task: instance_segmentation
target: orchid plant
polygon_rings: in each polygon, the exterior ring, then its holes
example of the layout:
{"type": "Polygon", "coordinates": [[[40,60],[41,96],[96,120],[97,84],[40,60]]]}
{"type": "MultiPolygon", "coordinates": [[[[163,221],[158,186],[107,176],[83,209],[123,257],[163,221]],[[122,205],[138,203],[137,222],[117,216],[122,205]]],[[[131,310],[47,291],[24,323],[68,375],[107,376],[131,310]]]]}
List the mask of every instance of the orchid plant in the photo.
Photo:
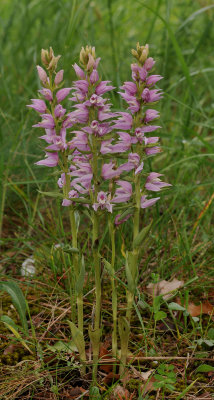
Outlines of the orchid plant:
{"type": "Polygon", "coordinates": [[[124,83],[119,93],[128,105],[127,110],[113,112],[106,94],[114,89],[110,81],[102,81],[97,68],[101,59],[96,57],[94,46],[80,49],[80,65],[73,65],[77,78],[70,87],[64,87],[63,70],[56,70],[60,56],[55,56],[52,48],[41,52],[43,67],[37,66],[38,75],[42,85],[39,91],[40,99],[32,99],[32,104],[28,105],[40,114],[42,121],[32,126],[44,129],[46,133],[39,138],[46,142],[45,158],[35,164],[52,168],[57,166],[59,175],[58,186],[60,190],[57,196],[62,198],[62,206],[68,208],[72,238],[72,252],[74,275],[74,284],[72,302],[72,319],[69,323],[73,339],[79,351],[83,375],[86,367],[86,347],[84,331],[84,314],[83,293],[85,265],[78,238],[78,213],[87,213],[89,225],[92,229],[92,244],[95,290],[95,308],[88,331],[93,350],[93,374],[96,379],[102,330],[101,301],[102,296],[101,279],[101,261],[110,275],[112,292],[112,356],[118,359],[118,333],[120,337],[121,354],[120,359],[120,374],[123,374],[127,359],[131,317],[134,299],[138,283],[138,268],[141,245],[152,224],[140,230],[141,211],[155,204],[161,197],[150,197],[150,192],[158,192],[163,188],[171,185],[160,180],[161,174],[154,172],[144,173],[144,165],[147,159],[161,151],[158,141],[159,137],[149,135],[161,127],[152,123],[159,118],[159,113],[151,108],[162,96],[162,91],[153,87],[163,77],[150,74],[155,63],[152,57],[148,57],[149,46],[140,46],[138,42],[136,50],[131,50],[136,62],[131,65],[132,81],[124,83]],[[120,232],[120,228],[128,219],[132,219],[132,244],[126,254],[126,292],[127,300],[126,315],[118,316],[118,281],[116,277],[115,243],[120,232]],[[105,259],[99,246],[99,240],[102,234],[101,227],[104,220],[108,220],[108,229],[111,242],[111,260],[105,259]],[[71,107],[67,110],[64,103],[70,94],[71,107]]]}

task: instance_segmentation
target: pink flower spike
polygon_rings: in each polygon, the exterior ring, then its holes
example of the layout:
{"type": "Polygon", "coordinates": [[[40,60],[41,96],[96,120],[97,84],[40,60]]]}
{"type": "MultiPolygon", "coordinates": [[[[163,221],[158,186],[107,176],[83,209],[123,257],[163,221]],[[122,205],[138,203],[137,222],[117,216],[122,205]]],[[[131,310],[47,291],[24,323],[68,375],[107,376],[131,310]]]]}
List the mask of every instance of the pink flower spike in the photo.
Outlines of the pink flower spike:
{"type": "Polygon", "coordinates": [[[161,197],[154,198],[147,200],[146,201],[147,196],[145,195],[144,194],[141,198],[141,208],[143,208],[143,209],[151,206],[155,204],[160,198],[161,197]]]}
{"type": "Polygon", "coordinates": [[[57,87],[62,81],[63,79],[64,70],[59,70],[61,71],[58,71],[55,77],[54,82],[57,87]]]}
{"type": "Polygon", "coordinates": [[[41,66],[37,65],[37,70],[39,78],[44,85],[47,81],[47,74],[43,68],[41,66]]]}
{"type": "Polygon", "coordinates": [[[46,152],[46,159],[42,160],[39,161],[34,164],[39,165],[41,165],[50,167],[54,167],[58,165],[59,157],[58,158],[58,153],[52,153],[46,152]]]}
{"type": "Polygon", "coordinates": [[[59,103],[66,98],[69,93],[70,93],[71,89],[72,88],[62,88],[64,89],[59,89],[61,90],[57,91],[56,96],[58,104],[59,103]]]}
{"type": "Polygon", "coordinates": [[[47,108],[46,104],[43,100],[35,99],[31,99],[32,103],[31,105],[27,105],[27,107],[35,109],[37,112],[45,114],[44,113],[46,112],[47,108]]]}
{"type": "Polygon", "coordinates": [[[85,79],[85,74],[83,70],[75,63],[73,66],[74,70],[75,70],[76,74],[79,78],[85,79]]]}

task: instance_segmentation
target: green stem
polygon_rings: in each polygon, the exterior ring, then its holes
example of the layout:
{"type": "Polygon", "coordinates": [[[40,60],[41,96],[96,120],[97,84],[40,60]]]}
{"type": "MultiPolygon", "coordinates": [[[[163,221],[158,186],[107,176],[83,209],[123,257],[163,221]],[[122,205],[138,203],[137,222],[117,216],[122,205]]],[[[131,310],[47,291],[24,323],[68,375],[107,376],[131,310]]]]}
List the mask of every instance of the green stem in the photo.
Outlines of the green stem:
{"type": "Polygon", "coordinates": [[[112,258],[111,261],[112,273],[111,277],[112,295],[112,309],[113,321],[112,342],[112,353],[113,357],[117,358],[117,292],[115,280],[115,231],[111,218],[111,216],[109,216],[109,228],[111,239],[112,258]]]}

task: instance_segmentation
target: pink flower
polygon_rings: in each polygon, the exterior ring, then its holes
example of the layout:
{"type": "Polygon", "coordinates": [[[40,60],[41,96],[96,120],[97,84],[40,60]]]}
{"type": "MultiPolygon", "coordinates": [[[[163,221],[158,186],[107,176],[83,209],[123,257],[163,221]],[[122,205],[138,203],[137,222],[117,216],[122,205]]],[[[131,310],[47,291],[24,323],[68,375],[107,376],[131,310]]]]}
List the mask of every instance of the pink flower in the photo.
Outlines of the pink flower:
{"type": "Polygon", "coordinates": [[[113,205],[110,202],[110,196],[106,193],[102,191],[100,191],[97,196],[97,199],[98,203],[93,204],[93,208],[96,212],[98,209],[99,208],[104,209],[106,208],[109,212],[113,213],[112,212],[113,205]]]}
{"type": "Polygon", "coordinates": [[[144,64],[144,67],[146,71],[147,71],[151,70],[155,63],[154,59],[152,57],[148,57],[150,58],[147,58],[144,64]]]}
{"type": "Polygon", "coordinates": [[[61,70],[57,72],[54,80],[55,85],[57,86],[62,82],[63,78],[64,70],[61,70]]]}
{"type": "Polygon", "coordinates": [[[151,109],[150,109],[146,110],[146,111],[144,120],[146,124],[147,123],[155,119],[159,118],[159,112],[155,110],[151,109]]]}
{"type": "Polygon", "coordinates": [[[111,82],[109,81],[101,81],[97,86],[95,90],[95,93],[99,96],[104,94],[105,92],[110,91],[113,89],[115,89],[115,87],[111,86],[112,85],[108,86],[106,85],[111,82]]]}
{"type": "Polygon", "coordinates": [[[146,83],[147,85],[151,85],[151,86],[158,82],[159,80],[163,79],[163,77],[159,75],[151,75],[147,78],[146,83]]]}
{"type": "Polygon", "coordinates": [[[44,85],[47,81],[47,74],[44,69],[40,66],[38,64],[37,69],[37,70],[39,78],[44,85]]]}
{"type": "Polygon", "coordinates": [[[65,99],[70,92],[71,90],[71,88],[62,88],[64,89],[59,89],[61,90],[57,91],[56,96],[58,104],[59,103],[65,99]]]}
{"type": "Polygon", "coordinates": [[[42,118],[43,118],[41,122],[37,124],[33,125],[33,127],[39,127],[47,129],[51,129],[55,127],[55,123],[52,115],[50,114],[42,114],[42,118]]]}
{"type": "Polygon", "coordinates": [[[98,73],[96,69],[93,69],[93,70],[90,76],[90,81],[93,85],[95,83],[99,80],[99,76],[98,73]]]}
{"type": "Polygon", "coordinates": [[[145,149],[145,151],[146,155],[153,155],[159,153],[161,150],[161,148],[157,146],[153,147],[145,149]]]}
{"type": "Polygon", "coordinates": [[[171,184],[164,182],[162,182],[158,177],[163,175],[155,172],[152,172],[152,174],[151,172],[147,178],[145,186],[146,189],[152,191],[159,191],[161,188],[171,186],[171,184]]]}
{"type": "Polygon", "coordinates": [[[75,71],[77,76],[83,79],[85,78],[85,74],[83,70],[75,63],[73,66],[73,67],[75,71]]]}
{"type": "Polygon", "coordinates": [[[126,93],[127,91],[127,95],[128,94],[132,96],[135,96],[137,92],[137,87],[135,83],[133,82],[131,82],[127,81],[129,82],[124,82],[124,85],[120,87],[123,91],[124,89],[126,93]]]}
{"type": "Polygon", "coordinates": [[[59,104],[55,107],[54,112],[54,114],[56,118],[60,118],[63,117],[66,111],[66,109],[61,106],[63,105],[59,104]]]}
{"type": "Polygon", "coordinates": [[[102,176],[104,180],[109,179],[111,179],[115,177],[121,175],[116,167],[115,163],[111,161],[111,162],[107,164],[103,164],[102,168],[102,172],[101,175],[102,176]]]}
{"type": "Polygon", "coordinates": [[[117,185],[120,185],[120,187],[116,189],[115,194],[115,195],[112,200],[113,203],[120,203],[127,202],[130,200],[132,193],[132,186],[129,182],[121,180],[116,181],[117,185]]]}
{"type": "Polygon", "coordinates": [[[35,163],[35,164],[40,165],[51,167],[54,167],[58,165],[59,158],[58,153],[52,153],[46,152],[46,158],[43,160],[41,160],[35,163]]]}
{"type": "Polygon", "coordinates": [[[161,99],[162,97],[162,91],[161,91],[158,89],[150,90],[147,88],[145,88],[142,93],[142,99],[143,99],[145,103],[155,102],[161,99]]]}
{"type": "Polygon", "coordinates": [[[42,100],[36,99],[31,99],[32,103],[31,105],[27,105],[27,107],[35,109],[37,112],[41,113],[45,113],[47,109],[46,103],[42,100]]]}
{"type": "Polygon", "coordinates": [[[122,112],[115,114],[122,117],[114,121],[115,122],[114,127],[115,129],[130,130],[132,126],[132,118],[131,114],[124,112],[122,112]]]}
{"type": "Polygon", "coordinates": [[[161,197],[154,198],[147,200],[147,196],[145,195],[144,194],[141,198],[141,208],[143,208],[143,209],[151,206],[155,204],[160,198],[161,197]]]}
{"type": "Polygon", "coordinates": [[[117,215],[116,215],[114,223],[116,224],[114,225],[118,225],[117,226],[128,220],[132,214],[128,214],[128,215],[121,219],[120,218],[121,215],[119,214],[117,215]]]}
{"type": "Polygon", "coordinates": [[[52,93],[50,89],[42,88],[44,89],[38,91],[44,96],[44,98],[50,102],[54,101],[53,100],[53,96],[52,93]]]}

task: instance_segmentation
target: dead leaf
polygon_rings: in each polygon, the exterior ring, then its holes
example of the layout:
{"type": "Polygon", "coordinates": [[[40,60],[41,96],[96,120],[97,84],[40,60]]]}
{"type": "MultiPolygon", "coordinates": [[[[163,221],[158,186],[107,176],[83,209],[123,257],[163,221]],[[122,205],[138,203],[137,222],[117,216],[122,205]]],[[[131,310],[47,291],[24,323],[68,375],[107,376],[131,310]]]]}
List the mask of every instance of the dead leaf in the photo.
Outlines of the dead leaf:
{"type": "Polygon", "coordinates": [[[155,296],[162,295],[164,294],[163,298],[166,300],[167,299],[171,297],[171,292],[178,289],[183,286],[184,282],[185,281],[180,281],[175,278],[170,282],[170,281],[163,280],[156,283],[155,284],[151,283],[146,288],[148,293],[154,297],[155,296]]]}
{"type": "Polygon", "coordinates": [[[119,385],[116,385],[113,391],[112,391],[110,399],[113,400],[121,400],[125,399],[130,400],[130,394],[128,390],[119,385]]]}
{"type": "Polygon", "coordinates": [[[194,317],[200,316],[202,314],[214,315],[214,306],[210,303],[207,300],[206,302],[199,304],[201,305],[196,305],[193,303],[189,303],[187,309],[191,316],[194,317]]]}
{"type": "Polygon", "coordinates": [[[152,376],[145,384],[141,386],[141,395],[143,395],[147,393],[148,392],[153,391],[151,390],[156,390],[153,386],[154,382],[156,382],[155,378],[152,376]]]}
{"type": "Polygon", "coordinates": [[[108,386],[110,386],[114,383],[119,380],[120,376],[119,374],[116,374],[112,372],[110,372],[104,377],[103,382],[104,383],[108,386]]]}
{"type": "Polygon", "coordinates": [[[131,367],[133,373],[133,377],[136,378],[140,378],[143,382],[144,380],[144,382],[148,380],[149,376],[151,375],[154,370],[153,369],[145,372],[138,371],[137,369],[132,366],[131,367]]]}

